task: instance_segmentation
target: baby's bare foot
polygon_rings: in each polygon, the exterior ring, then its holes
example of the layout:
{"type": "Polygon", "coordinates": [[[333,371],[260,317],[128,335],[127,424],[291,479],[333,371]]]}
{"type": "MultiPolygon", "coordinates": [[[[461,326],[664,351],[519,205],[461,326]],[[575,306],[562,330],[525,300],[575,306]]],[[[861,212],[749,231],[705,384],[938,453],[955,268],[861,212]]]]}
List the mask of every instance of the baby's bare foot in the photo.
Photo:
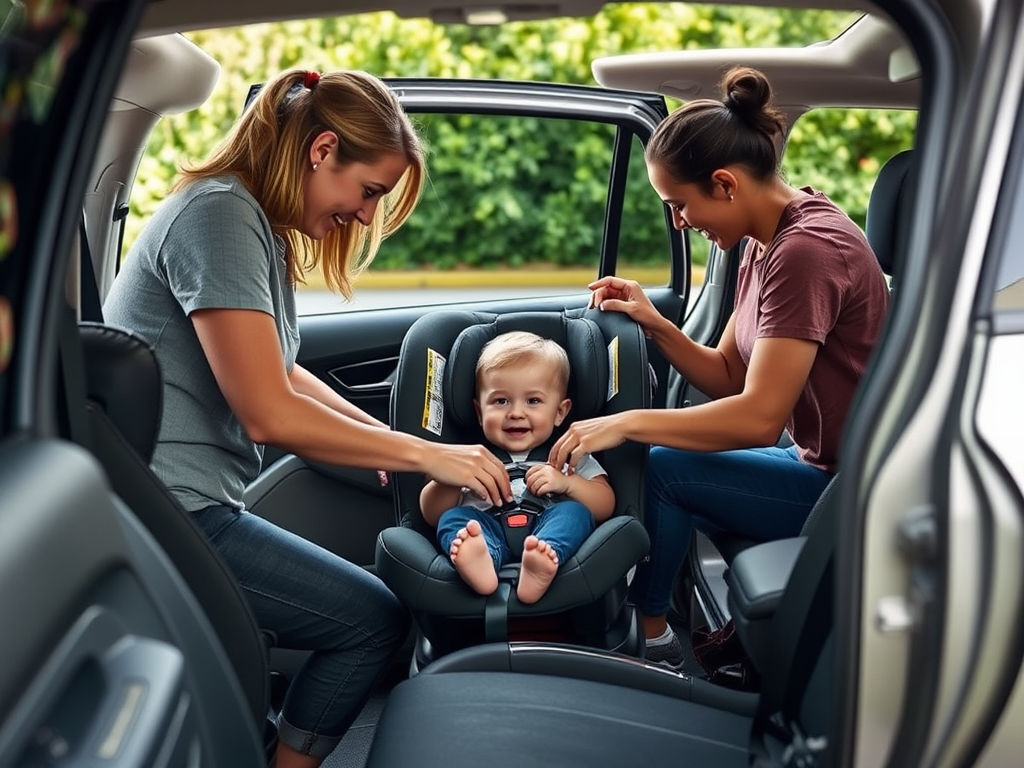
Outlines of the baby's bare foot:
{"type": "Polygon", "coordinates": [[[532,535],[525,538],[520,576],[517,591],[517,598],[524,604],[536,603],[546,592],[558,570],[558,556],[548,543],[532,535]]]}
{"type": "Polygon", "coordinates": [[[493,562],[479,522],[471,519],[465,528],[460,529],[452,543],[450,550],[450,557],[456,569],[467,584],[479,594],[489,595],[497,589],[498,581],[493,562]]]}

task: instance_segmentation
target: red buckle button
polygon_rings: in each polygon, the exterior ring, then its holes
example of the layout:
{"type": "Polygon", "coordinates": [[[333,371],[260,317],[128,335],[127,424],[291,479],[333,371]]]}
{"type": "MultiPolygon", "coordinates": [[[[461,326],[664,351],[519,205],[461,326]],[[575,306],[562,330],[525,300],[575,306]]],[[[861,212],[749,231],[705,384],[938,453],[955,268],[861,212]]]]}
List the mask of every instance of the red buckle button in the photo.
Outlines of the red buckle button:
{"type": "Polygon", "coordinates": [[[511,515],[506,518],[506,522],[509,527],[523,527],[528,525],[528,516],[524,514],[514,514],[516,515],[511,515]]]}

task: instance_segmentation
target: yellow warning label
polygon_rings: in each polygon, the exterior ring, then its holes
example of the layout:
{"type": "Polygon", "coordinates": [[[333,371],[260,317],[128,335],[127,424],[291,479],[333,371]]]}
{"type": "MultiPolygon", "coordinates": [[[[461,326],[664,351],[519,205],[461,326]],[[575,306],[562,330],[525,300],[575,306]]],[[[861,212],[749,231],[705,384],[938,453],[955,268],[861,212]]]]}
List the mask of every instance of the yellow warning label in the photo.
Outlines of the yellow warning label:
{"type": "Polygon", "coordinates": [[[608,388],[606,400],[610,400],[619,393],[619,337],[617,336],[608,344],[608,388]]]}
{"type": "Polygon", "coordinates": [[[444,414],[442,395],[443,376],[446,363],[446,359],[434,350],[427,348],[425,395],[422,423],[422,428],[440,437],[442,429],[444,414]]]}

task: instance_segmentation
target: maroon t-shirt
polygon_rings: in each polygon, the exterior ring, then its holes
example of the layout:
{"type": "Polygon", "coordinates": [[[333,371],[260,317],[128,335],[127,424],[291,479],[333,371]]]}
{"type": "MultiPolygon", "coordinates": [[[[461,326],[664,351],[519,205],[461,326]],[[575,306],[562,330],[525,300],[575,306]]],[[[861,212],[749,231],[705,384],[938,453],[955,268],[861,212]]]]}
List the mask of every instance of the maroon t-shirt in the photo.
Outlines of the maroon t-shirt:
{"type": "Polygon", "coordinates": [[[749,363],[756,338],[777,337],[813,340],[820,345],[806,384],[787,425],[803,462],[835,473],[840,436],[855,392],[864,372],[870,352],[880,334],[888,307],[889,292],[883,273],[865,237],[856,224],[822,193],[805,187],[810,196],[796,199],[785,208],[775,234],[762,255],[761,245],[751,240],[740,264],[735,312],[735,334],[737,346],[745,365],[749,363]]]}

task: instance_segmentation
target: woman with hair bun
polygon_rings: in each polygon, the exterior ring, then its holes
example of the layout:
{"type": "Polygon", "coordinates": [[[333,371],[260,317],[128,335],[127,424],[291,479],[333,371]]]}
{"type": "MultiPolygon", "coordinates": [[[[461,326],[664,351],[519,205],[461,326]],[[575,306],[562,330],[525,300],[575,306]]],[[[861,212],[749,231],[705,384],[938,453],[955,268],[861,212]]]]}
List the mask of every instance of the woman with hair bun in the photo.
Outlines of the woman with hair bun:
{"type": "Polygon", "coordinates": [[[692,528],[733,532],[762,541],[798,535],[807,515],[838,468],[838,449],[844,422],[887,313],[889,294],[885,278],[867,240],[857,225],[819,190],[791,187],[780,174],[780,154],[787,126],[773,104],[770,83],[760,71],[734,67],[721,80],[722,100],[698,100],[686,104],[663,120],[647,147],[645,156],[650,183],[670,209],[677,229],[694,229],[725,250],[748,238],[741,262],[734,310],[716,347],[698,345],[657,311],[638,283],[610,276],[591,283],[591,307],[626,313],[637,321],[683,378],[712,399],[708,403],[680,409],[634,411],[573,423],[551,451],[551,463],[573,465],[582,456],[632,440],[652,444],[643,520],[652,540],[650,559],[639,566],[631,589],[647,638],[647,658],[677,670],[683,668],[683,648],[666,620],[672,587],[688,552],[692,528]],[[795,445],[775,447],[786,428],[795,445]]]}
{"type": "Polygon", "coordinates": [[[321,266],[329,287],[349,298],[354,274],[368,266],[381,242],[410,216],[418,201],[425,173],[422,144],[394,94],[378,79],[357,70],[326,73],[290,70],[266,83],[229,135],[204,163],[188,168],[133,245],[104,305],[105,319],[137,333],[154,347],[165,380],[163,419],[151,467],[205,533],[236,576],[261,628],[274,632],[279,647],[313,651],[290,685],[280,718],[276,768],[317,767],[338,743],[407,638],[410,617],[397,599],[376,576],[244,509],[243,492],[261,471],[264,443],[318,462],[369,469],[422,472],[443,483],[466,488],[497,505],[511,499],[509,480],[502,463],[483,447],[437,444],[391,430],[297,364],[298,337],[294,289],[310,269],[321,266]]]}

